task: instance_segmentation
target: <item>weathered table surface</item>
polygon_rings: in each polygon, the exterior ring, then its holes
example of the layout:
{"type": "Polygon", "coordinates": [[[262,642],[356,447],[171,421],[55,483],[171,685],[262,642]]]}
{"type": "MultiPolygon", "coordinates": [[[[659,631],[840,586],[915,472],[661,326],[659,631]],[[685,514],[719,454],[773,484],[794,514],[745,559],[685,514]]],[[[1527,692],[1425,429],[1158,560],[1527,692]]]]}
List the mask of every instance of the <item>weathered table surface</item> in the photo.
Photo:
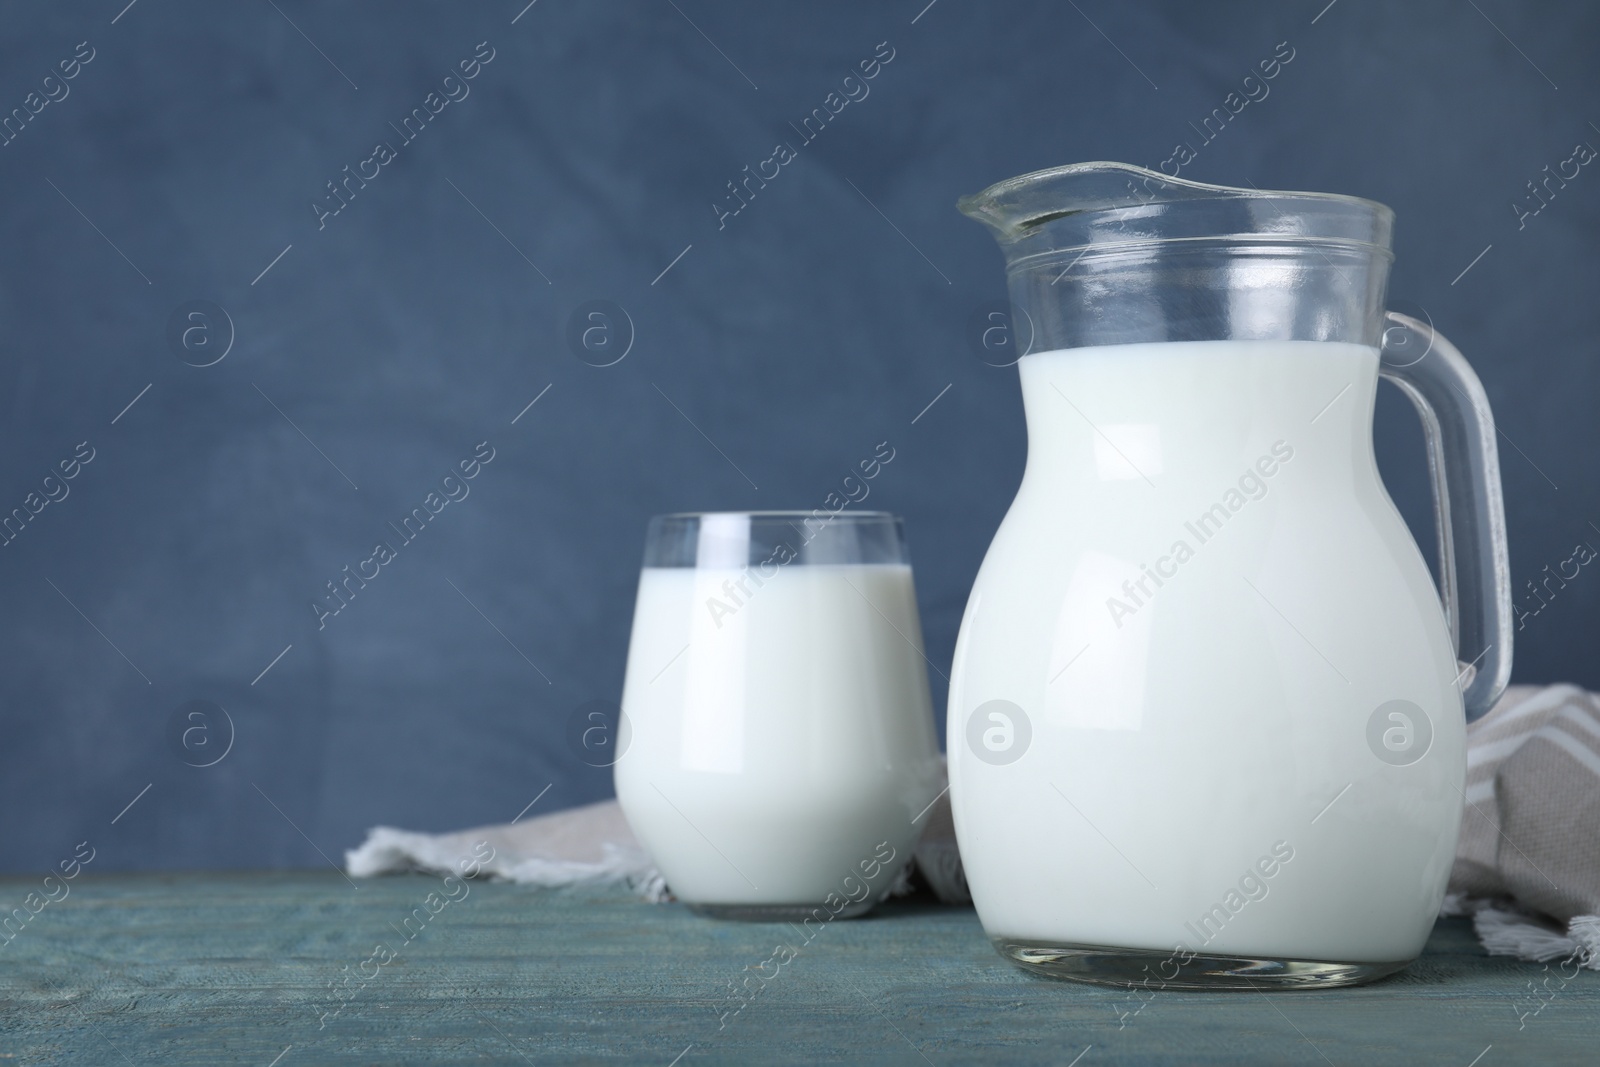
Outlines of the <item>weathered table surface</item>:
{"type": "MultiPolygon", "coordinates": [[[[413,874],[355,883],[327,873],[92,875],[72,883],[69,896],[38,911],[0,951],[0,1058],[28,1064],[313,1064],[630,1062],[651,1064],[830,1062],[1111,1064],[1200,1063],[1474,1065],[1600,1063],[1600,974],[1586,971],[1569,981],[1556,969],[1485,956],[1464,920],[1441,921],[1422,960],[1397,977],[1364,988],[1279,994],[1159,992],[1143,1004],[1126,992],[1033,978],[996,956],[971,910],[902,904],[885,907],[868,919],[828,923],[810,935],[786,925],[733,924],[698,918],[679,905],[644,905],[620,889],[552,893],[504,884],[444,885],[436,878],[413,874]],[[729,983],[761,988],[736,1015],[729,983]],[[799,952],[786,962],[773,951],[785,943],[799,952]]],[[[0,879],[0,905],[20,904],[37,880],[0,879]]]]}

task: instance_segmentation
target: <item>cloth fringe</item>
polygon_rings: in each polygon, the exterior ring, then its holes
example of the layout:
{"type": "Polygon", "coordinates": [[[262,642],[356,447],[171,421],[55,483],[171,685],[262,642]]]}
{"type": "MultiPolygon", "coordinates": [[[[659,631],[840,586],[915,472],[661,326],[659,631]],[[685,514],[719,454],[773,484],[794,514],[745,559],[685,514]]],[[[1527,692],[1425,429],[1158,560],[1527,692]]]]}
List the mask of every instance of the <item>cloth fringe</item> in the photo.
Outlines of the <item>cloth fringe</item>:
{"type": "Polygon", "coordinates": [[[1590,970],[1600,970],[1600,915],[1574,916],[1564,933],[1556,926],[1508,903],[1479,901],[1469,905],[1477,935],[1489,954],[1511,956],[1528,962],[1570,961],[1590,970]]]}

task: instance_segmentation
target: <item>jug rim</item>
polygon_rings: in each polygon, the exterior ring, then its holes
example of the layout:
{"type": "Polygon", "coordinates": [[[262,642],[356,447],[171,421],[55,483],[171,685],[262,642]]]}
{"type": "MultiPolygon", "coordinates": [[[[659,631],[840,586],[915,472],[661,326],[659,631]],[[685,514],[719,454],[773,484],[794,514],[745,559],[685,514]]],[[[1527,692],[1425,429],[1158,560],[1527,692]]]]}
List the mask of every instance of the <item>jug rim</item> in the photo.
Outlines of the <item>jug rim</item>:
{"type": "MultiPolygon", "coordinates": [[[[1143,239],[1284,239],[1366,246],[1389,253],[1394,211],[1379,201],[1348,194],[1311,191],[1247,188],[1195,181],[1116,161],[1092,161],[1047,168],[1008,178],[959,199],[956,207],[964,214],[989,226],[1003,240],[1015,240],[1054,220],[1075,219],[1138,208],[1141,214],[1170,205],[1223,201],[1251,202],[1265,206],[1275,203],[1323,209],[1315,212],[1318,224],[1280,229],[1276,226],[1248,233],[1223,232],[1172,234],[1163,238],[1146,232],[1143,239]],[[1126,192],[1093,181],[1097,178],[1125,179],[1126,192]],[[1083,184],[1075,198],[1064,196],[1063,183],[1083,184]],[[1341,219],[1328,218],[1329,214],[1348,216],[1341,219]]],[[[1279,215],[1288,222],[1289,209],[1279,215]]]]}

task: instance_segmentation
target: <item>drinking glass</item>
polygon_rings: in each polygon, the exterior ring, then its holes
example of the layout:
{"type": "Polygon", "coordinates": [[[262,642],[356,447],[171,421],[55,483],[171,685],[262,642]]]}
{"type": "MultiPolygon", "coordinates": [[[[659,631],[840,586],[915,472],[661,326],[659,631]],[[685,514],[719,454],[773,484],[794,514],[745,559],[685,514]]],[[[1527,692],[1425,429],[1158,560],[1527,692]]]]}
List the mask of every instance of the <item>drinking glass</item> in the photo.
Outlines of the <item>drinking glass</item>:
{"type": "Polygon", "coordinates": [[[632,740],[613,770],[623,813],[678,898],[703,915],[760,920],[848,917],[865,913],[892,885],[915,845],[921,816],[939,792],[941,773],[912,577],[901,520],[884,512],[677,513],[650,521],[621,702],[632,740]]]}

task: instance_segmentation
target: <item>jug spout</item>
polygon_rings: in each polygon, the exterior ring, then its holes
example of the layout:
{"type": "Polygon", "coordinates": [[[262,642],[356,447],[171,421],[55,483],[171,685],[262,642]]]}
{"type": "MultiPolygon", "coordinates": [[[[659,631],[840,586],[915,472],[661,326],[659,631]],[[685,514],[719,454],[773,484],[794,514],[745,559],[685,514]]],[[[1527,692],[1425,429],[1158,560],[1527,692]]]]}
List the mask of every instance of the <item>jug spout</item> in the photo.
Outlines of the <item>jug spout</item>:
{"type": "Polygon", "coordinates": [[[1091,161],[1010,178],[958,201],[960,211],[989,227],[1005,254],[1013,308],[1031,320],[1035,350],[1152,341],[1249,339],[1345,341],[1377,346],[1382,332],[1383,297],[1391,255],[1393,212],[1381,203],[1346,195],[1233,188],[1181,179],[1123,163],[1091,161]]]}
{"type": "Polygon", "coordinates": [[[1125,211],[1147,203],[1170,203],[1244,191],[1168,178],[1161,174],[1128,164],[1102,161],[1072,164],[1026,174],[999,182],[982,191],[959,199],[958,210],[990,227],[1002,243],[1022,237],[1041,226],[1062,219],[1075,218],[1081,225],[1097,213],[1125,211]]]}

